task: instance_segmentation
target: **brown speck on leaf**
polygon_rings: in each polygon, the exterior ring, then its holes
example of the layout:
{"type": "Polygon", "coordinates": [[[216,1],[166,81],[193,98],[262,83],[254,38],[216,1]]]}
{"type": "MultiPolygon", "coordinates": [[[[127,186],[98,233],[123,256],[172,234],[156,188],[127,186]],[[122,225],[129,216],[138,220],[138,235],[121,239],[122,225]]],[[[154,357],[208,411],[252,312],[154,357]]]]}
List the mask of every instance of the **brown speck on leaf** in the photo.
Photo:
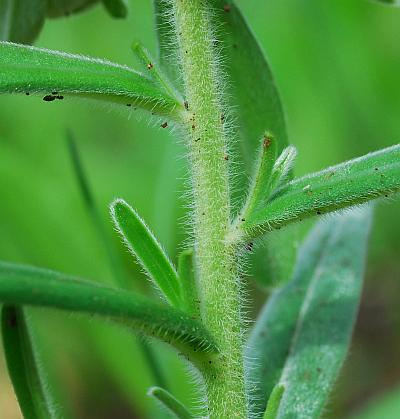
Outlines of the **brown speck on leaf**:
{"type": "Polygon", "coordinates": [[[228,12],[227,13],[231,11],[231,5],[227,4],[226,3],[223,7],[224,12],[228,12]]]}
{"type": "Polygon", "coordinates": [[[200,141],[200,137],[196,139],[195,138],[195,142],[196,142],[200,141]]]}
{"type": "Polygon", "coordinates": [[[245,222],[245,218],[242,218],[241,221],[244,222],[245,222]]]}
{"type": "Polygon", "coordinates": [[[196,127],[194,123],[191,128],[193,129],[191,130],[195,130],[196,127]]]}
{"type": "Polygon", "coordinates": [[[186,110],[189,110],[189,106],[188,101],[185,100],[184,102],[184,106],[186,110]]]}
{"type": "Polygon", "coordinates": [[[131,104],[129,103],[125,106],[130,107],[131,107],[131,104]]]}
{"type": "Polygon", "coordinates": [[[149,70],[153,69],[154,66],[150,61],[147,65],[147,69],[149,70]]]}
{"type": "Polygon", "coordinates": [[[168,123],[166,122],[165,122],[161,124],[162,129],[163,128],[167,128],[168,127],[168,123]]]}
{"type": "Polygon", "coordinates": [[[225,122],[225,115],[223,114],[222,113],[220,119],[222,124],[223,123],[225,122]]]}
{"type": "Polygon", "coordinates": [[[229,156],[228,155],[224,155],[224,160],[227,161],[229,160],[229,156]]]}
{"type": "Polygon", "coordinates": [[[47,102],[50,102],[55,100],[56,98],[55,96],[51,95],[47,95],[43,97],[43,100],[47,102]]]}
{"type": "Polygon", "coordinates": [[[28,92],[24,93],[28,96],[31,94],[28,92]]]}
{"type": "Polygon", "coordinates": [[[61,100],[65,99],[63,98],[65,97],[61,95],[57,95],[56,98],[56,99],[61,100]]]}

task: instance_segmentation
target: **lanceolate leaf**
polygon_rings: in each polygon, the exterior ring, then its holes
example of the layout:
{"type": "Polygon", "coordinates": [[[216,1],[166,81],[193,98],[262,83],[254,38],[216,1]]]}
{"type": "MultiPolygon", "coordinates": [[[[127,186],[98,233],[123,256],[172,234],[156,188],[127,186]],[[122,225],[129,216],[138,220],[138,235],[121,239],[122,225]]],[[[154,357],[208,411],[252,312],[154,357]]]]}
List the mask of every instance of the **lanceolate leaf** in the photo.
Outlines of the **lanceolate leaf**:
{"type": "Polygon", "coordinates": [[[285,387],[277,418],[317,418],[335,381],[348,349],[361,292],[363,267],[366,254],[366,247],[370,221],[370,211],[360,209],[345,215],[338,215],[325,222],[321,221],[314,229],[301,249],[293,278],[288,284],[273,294],[260,315],[249,339],[247,357],[250,361],[247,366],[249,387],[255,406],[254,412],[257,418],[262,415],[271,391],[277,383],[285,387]]]}
{"type": "Polygon", "coordinates": [[[148,110],[156,114],[164,115],[173,118],[178,116],[180,105],[150,79],[128,67],[102,60],[15,44],[2,41],[0,45],[0,93],[39,93],[44,95],[44,101],[51,101],[63,99],[68,96],[78,96],[112,102],[134,108],[139,107],[148,110]]]}
{"type": "Polygon", "coordinates": [[[273,199],[266,204],[265,208],[254,213],[242,223],[242,228],[250,231],[250,235],[282,227],[292,222],[301,220],[315,215],[320,215],[359,204],[381,196],[387,196],[400,190],[400,145],[392,147],[346,162],[292,181],[279,190],[273,199]]]}
{"type": "Polygon", "coordinates": [[[118,323],[132,328],[140,333],[166,341],[185,353],[194,360],[199,353],[200,357],[207,352],[217,351],[216,347],[208,333],[201,324],[193,320],[183,312],[157,304],[139,295],[132,294],[122,290],[106,287],[58,273],[47,270],[0,262],[0,303],[27,305],[49,307],[81,313],[86,313],[101,316],[118,323]]]}
{"type": "Polygon", "coordinates": [[[156,399],[164,408],[167,412],[177,419],[193,419],[194,417],[189,412],[183,404],[167,391],[162,388],[158,387],[151,387],[149,390],[148,395],[156,399]]]}
{"type": "Polygon", "coordinates": [[[0,40],[17,42],[22,43],[31,43],[38,35],[43,25],[46,12],[47,2],[46,0],[0,0],[0,40]]]}
{"type": "Polygon", "coordinates": [[[5,305],[2,309],[2,333],[4,350],[8,369],[20,407],[25,418],[34,419],[52,419],[58,416],[47,385],[44,373],[42,370],[30,332],[25,313],[21,307],[5,305]]]}
{"type": "Polygon", "coordinates": [[[169,302],[174,306],[178,307],[182,306],[182,302],[180,286],[178,275],[174,266],[152,233],[144,222],[136,212],[125,201],[118,199],[111,204],[111,212],[113,220],[125,243],[130,251],[137,259],[156,286],[161,290],[169,302]]]}

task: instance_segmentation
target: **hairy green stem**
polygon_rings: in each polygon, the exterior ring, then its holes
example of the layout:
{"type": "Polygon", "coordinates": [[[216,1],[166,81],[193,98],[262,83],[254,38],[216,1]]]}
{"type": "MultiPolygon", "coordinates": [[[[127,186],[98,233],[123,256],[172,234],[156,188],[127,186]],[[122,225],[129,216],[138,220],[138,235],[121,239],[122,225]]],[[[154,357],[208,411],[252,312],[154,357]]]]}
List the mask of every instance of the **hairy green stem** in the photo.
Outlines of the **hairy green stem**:
{"type": "Polygon", "coordinates": [[[238,251],[225,241],[230,225],[230,195],[228,177],[228,153],[221,94],[221,84],[218,72],[218,58],[213,46],[214,35],[211,20],[210,2],[203,0],[173,0],[174,19],[180,52],[188,114],[184,127],[188,133],[188,146],[191,164],[194,200],[194,222],[195,256],[200,292],[202,320],[214,336],[222,353],[214,363],[201,367],[205,379],[209,418],[247,418],[247,400],[245,392],[244,379],[242,333],[240,309],[240,288],[238,280],[238,251]]]}

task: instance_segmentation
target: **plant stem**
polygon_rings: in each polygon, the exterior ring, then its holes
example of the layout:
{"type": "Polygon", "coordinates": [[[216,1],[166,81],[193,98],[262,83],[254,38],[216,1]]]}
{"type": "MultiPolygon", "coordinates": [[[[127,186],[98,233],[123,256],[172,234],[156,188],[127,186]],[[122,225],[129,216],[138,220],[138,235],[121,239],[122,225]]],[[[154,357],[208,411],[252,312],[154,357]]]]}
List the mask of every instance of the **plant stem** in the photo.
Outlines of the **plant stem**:
{"type": "Polygon", "coordinates": [[[245,393],[243,359],[242,328],[240,310],[240,288],[238,278],[238,250],[225,241],[230,225],[230,197],[228,173],[228,154],[221,93],[221,85],[218,67],[218,58],[213,46],[214,33],[210,20],[210,2],[203,0],[174,0],[173,4],[175,27],[179,45],[188,112],[185,129],[188,133],[188,146],[191,164],[194,201],[194,216],[195,259],[198,276],[202,320],[214,336],[222,354],[210,365],[204,365],[201,369],[205,380],[208,403],[208,416],[214,419],[247,417],[247,398],[245,393]]]}

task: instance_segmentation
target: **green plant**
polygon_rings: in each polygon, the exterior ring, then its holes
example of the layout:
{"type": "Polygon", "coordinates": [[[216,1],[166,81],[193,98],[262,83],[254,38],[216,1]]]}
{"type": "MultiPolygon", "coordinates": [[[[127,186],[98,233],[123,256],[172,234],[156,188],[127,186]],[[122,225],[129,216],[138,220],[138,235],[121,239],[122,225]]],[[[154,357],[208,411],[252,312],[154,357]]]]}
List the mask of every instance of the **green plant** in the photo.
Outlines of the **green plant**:
{"type": "MultiPolygon", "coordinates": [[[[400,187],[400,147],[396,146],[299,178],[293,176],[296,149],[288,144],[282,107],[270,71],[259,47],[240,12],[233,2],[214,0],[155,1],[160,49],[159,59],[155,61],[139,43],[132,49],[144,66],[140,72],[108,62],[4,42],[0,44],[0,91],[4,93],[43,94],[45,101],[61,100],[73,96],[106,101],[147,112],[160,121],[161,127],[175,126],[185,141],[190,170],[192,210],[192,246],[182,253],[176,268],[138,213],[120,198],[111,204],[112,219],[127,246],[166,301],[159,303],[125,290],[102,286],[45,270],[4,263],[0,264],[0,299],[3,303],[3,334],[9,371],[25,417],[58,417],[42,365],[38,361],[24,306],[42,306],[96,315],[173,346],[195,367],[205,399],[200,415],[213,418],[254,417],[319,417],[347,352],[361,291],[363,266],[371,214],[370,207],[340,214],[317,224],[299,253],[292,278],[288,278],[295,256],[293,231],[279,233],[274,244],[285,254],[285,265],[274,260],[275,276],[287,280],[269,299],[247,341],[243,308],[244,292],[242,278],[256,242],[292,223],[362,204],[373,199],[398,192],[400,187]],[[242,173],[234,163],[241,162],[246,169],[242,173]],[[250,184],[246,185],[246,173],[252,174],[250,184]]],[[[165,390],[155,387],[149,393],[178,417],[192,417],[186,408],[165,390]]],[[[113,10],[122,7],[119,1],[103,1],[113,10]]],[[[96,211],[86,190],[87,202],[96,218],[96,211]]],[[[94,2],[81,0],[77,9],[94,2]]],[[[52,1],[53,6],[65,7],[64,2],[52,1]]],[[[21,19],[21,14],[9,14],[4,15],[21,19]]],[[[81,188],[86,191],[82,175],[81,188]]]]}

